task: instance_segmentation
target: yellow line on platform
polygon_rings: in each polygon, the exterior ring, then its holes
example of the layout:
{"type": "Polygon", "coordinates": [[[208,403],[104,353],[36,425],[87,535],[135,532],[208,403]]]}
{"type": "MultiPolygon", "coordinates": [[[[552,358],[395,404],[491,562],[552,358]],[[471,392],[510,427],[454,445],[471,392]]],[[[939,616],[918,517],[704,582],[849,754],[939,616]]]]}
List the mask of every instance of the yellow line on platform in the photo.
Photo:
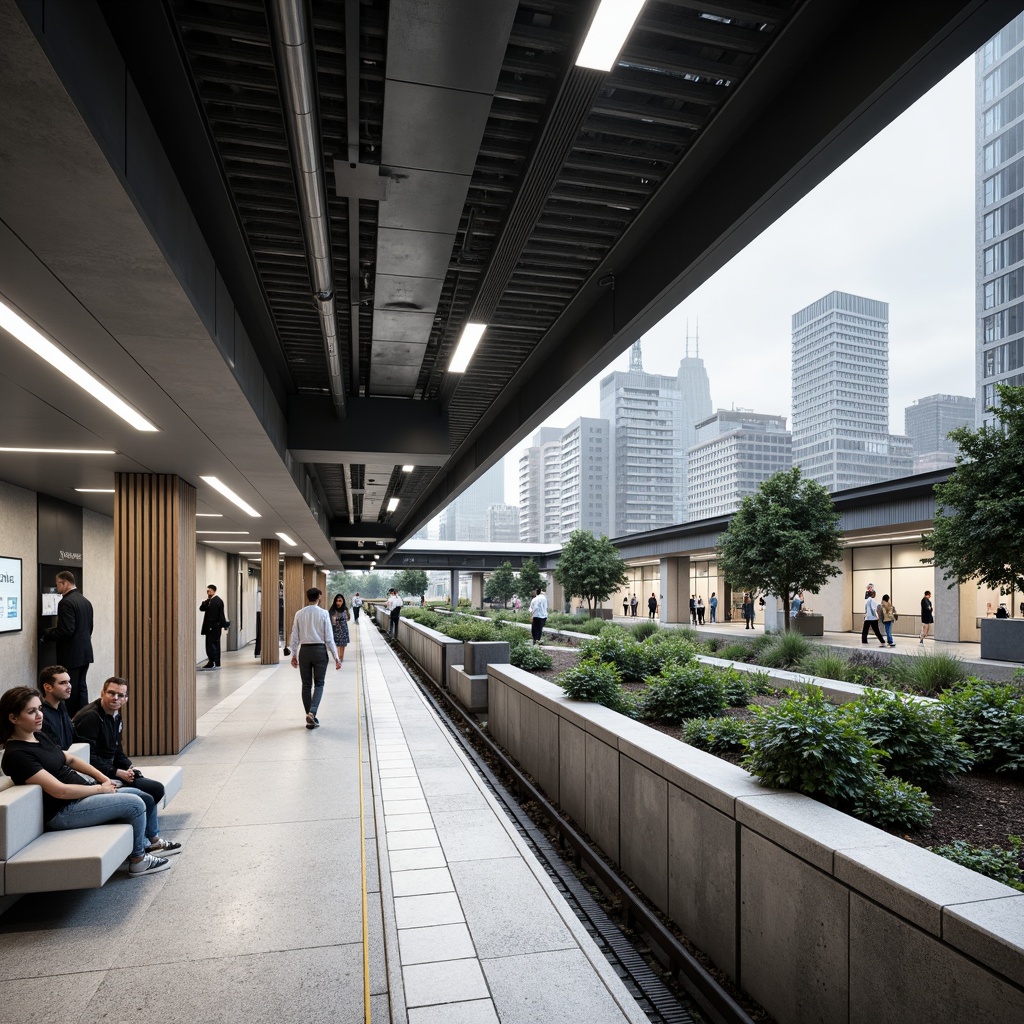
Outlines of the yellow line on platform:
{"type": "Polygon", "coordinates": [[[371,1024],[370,972],[369,951],[369,934],[367,896],[366,842],[363,774],[362,741],[361,656],[358,630],[353,628],[356,664],[356,700],[357,722],[359,802],[360,814],[360,840],[362,903],[363,970],[364,976],[364,1014],[365,1024],[371,1024]]]}

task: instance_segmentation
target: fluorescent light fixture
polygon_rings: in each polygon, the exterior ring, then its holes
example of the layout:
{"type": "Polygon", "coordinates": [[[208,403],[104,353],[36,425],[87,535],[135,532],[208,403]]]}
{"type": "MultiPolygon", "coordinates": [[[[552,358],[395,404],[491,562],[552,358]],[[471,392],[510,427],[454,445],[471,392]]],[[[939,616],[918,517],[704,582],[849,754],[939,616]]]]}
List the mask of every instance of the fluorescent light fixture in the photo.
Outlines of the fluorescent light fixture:
{"type": "Polygon", "coordinates": [[[399,504],[400,499],[396,497],[393,497],[388,500],[387,510],[389,513],[395,511],[399,504]]]}
{"type": "Polygon", "coordinates": [[[409,473],[414,472],[415,466],[411,465],[403,465],[401,470],[405,473],[409,473]]]}
{"type": "Polygon", "coordinates": [[[464,372],[487,326],[486,324],[476,323],[467,323],[448,368],[449,372],[458,373],[464,372]]]}
{"type": "Polygon", "coordinates": [[[237,553],[242,556],[260,556],[262,551],[241,551],[237,553]]]}
{"type": "Polygon", "coordinates": [[[243,545],[250,544],[252,540],[220,539],[209,540],[205,539],[201,543],[209,544],[236,545],[234,544],[243,545]]]}
{"type": "Polygon", "coordinates": [[[223,517],[223,514],[217,513],[196,513],[196,517],[223,517]]]}
{"type": "Polygon", "coordinates": [[[311,562],[315,562],[315,559],[313,555],[307,552],[303,552],[303,557],[311,562]]]}
{"type": "Polygon", "coordinates": [[[214,534],[222,536],[231,535],[248,535],[250,531],[238,531],[216,530],[197,530],[196,534],[214,534]]]}
{"type": "Polygon", "coordinates": [[[297,543],[291,537],[286,534],[279,531],[275,533],[282,541],[292,547],[297,546],[297,543]]]}
{"type": "Polygon", "coordinates": [[[646,0],[601,0],[600,4],[576,61],[576,65],[606,72],[611,70],[646,0]]]}
{"type": "Polygon", "coordinates": [[[0,300],[0,325],[14,337],[110,410],[140,431],[154,431],[158,429],[131,406],[112,392],[109,388],[72,359],[5,303],[0,300]]]}
{"type": "Polygon", "coordinates": [[[114,489],[102,488],[75,488],[75,491],[79,493],[114,493],[114,489]]]}
{"type": "Polygon", "coordinates": [[[65,454],[88,455],[112,455],[117,454],[115,450],[56,448],[20,447],[0,447],[0,452],[43,454],[65,454]]]}
{"type": "Polygon", "coordinates": [[[199,478],[219,492],[252,517],[261,517],[261,514],[256,511],[232,490],[220,481],[217,477],[211,476],[202,476],[199,478]]]}

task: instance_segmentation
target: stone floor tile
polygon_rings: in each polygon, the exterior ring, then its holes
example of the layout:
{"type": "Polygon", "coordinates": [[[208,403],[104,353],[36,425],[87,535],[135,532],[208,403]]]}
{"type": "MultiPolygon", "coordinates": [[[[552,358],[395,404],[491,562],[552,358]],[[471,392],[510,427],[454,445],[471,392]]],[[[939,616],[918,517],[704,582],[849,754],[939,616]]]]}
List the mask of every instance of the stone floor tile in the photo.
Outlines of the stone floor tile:
{"type": "Polygon", "coordinates": [[[482,999],[490,995],[479,962],[474,958],[404,966],[403,973],[407,1007],[455,1003],[467,1000],[482,999]]]}
{"type": "Polygon", "coordinates": [[[413,1008],[408,1011],[408,1024],[499,1024],[493,1002],[489,999],[482,999],[465,1002],[413,1008]]]}
{"type": "Polygon", "coordinates": [[[394,900],[396,922],[399,929],[424,927],[464,922],[464,915],[456,893],[441,893],[436,894],[399,897],[394,900]]]}
{"type": "Polygon", "coordinates": [[[393,874],[392,879],[393,892],[396,897],[445,892],[453,892],[455,888],[447,867],[398,872],[393,874]]]}
{"type": "Polygon", "coordinates": [[[399,930],[400,957],[402,964],[405,965],[475,957],[476,953],[468,928],[464,923],[409,929],[399,930]]]}

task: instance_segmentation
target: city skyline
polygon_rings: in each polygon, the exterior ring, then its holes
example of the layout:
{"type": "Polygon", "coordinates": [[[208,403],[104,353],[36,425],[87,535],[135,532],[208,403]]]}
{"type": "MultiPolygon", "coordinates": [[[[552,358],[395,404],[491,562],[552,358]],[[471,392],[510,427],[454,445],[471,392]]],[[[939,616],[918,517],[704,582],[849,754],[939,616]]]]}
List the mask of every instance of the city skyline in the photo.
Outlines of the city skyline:
{"type": "MultiPolygon", "coordinates": [[[[975,287],[975,126],[975,70],[972,56],[751,243],[642,338],[645,369],[653,373],[676,374],[689,330],[691,355],[697,355],[695,336],[710,379],[713,409],[741,408],[791,418],[791,316],[833,289],[874,297],[889,303],[890,367],[889,425],[894,434],[904,433],[904,409],[920,398],[936,393],[971,395],[974,387],[975,287]],[[921,153],[928,153],[928,165],[943,173],[920,175],[921,153]]],[[[609,372],[628,369],[628,349],[543,423],[563,427],[579,416],[599,415],[598,381],[609,372]]],[[[518,458],[535,431],[531,431],[505,458],[506,500],[514,503],[518,494],[518,458]]]]}

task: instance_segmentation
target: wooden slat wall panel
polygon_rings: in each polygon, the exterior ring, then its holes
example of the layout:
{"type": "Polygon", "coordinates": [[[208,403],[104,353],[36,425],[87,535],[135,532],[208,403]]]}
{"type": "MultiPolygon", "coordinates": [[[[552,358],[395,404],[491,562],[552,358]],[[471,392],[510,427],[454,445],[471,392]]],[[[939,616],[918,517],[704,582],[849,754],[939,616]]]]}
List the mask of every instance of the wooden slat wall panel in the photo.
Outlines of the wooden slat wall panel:
{"type": "Polygon", "coordinates": [[[305,603],[305,588],[303,584],[303,560],[301,556],[290,556],[286,555],[284,559],[283,577],[284,583],[284,626],[285,646],[288,646],[293,621],[296,613],[305,603]]]}
{"type": "Polygon", "coordinates": [[[307,563],[303,561],[303,591],[307,590],[315,586],[323,590],[325,589],[324,585],[318,582],[318,574],[315,566],[307,563]]]}
{"type": "Polygon", "coordinates": [[[125,749],[133,756],[176,754],[196,736],[195,617],[193,606],[195,590],[195,488],[176,476],[115,473],[115,672],[129,681],[131,700],[125,716],[125,749]]]}
{"type": "Polygon", "coordinates": [[[271,539],[263,538],[261,542],[261,665],[276,665],[280,662],[279,629],[279,586],[280,580],[279,565],[280,541],[276,538],[271,539]]]}

